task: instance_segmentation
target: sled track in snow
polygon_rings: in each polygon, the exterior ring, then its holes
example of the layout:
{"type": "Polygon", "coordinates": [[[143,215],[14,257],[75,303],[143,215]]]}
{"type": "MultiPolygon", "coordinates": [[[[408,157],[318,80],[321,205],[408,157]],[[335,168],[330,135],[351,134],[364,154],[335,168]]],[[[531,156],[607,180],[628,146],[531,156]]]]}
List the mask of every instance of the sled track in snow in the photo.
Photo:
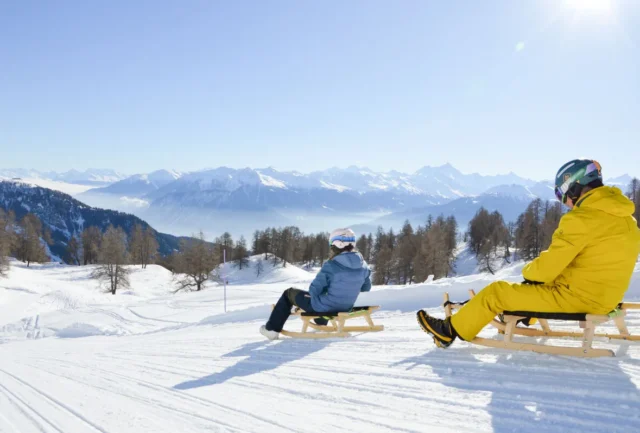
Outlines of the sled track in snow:
{"type": "MultiPolygon", "coordinates": [[[[63,411],[78,419],[95,431],[103,433],[109,433],[74,410],[55,398],[45,393],[16,376],[1,369],[0,370],[0,374],[2,374],[6,377],[10,377],[14,382],[27,389],[40,398],[40,399],[59,411],[63,411]]],[[[34,411],[34,414],[52,427],[57,431],[62,433],[66,431],[59,428],[40,414],[34,411]]],[[[26,402],[18,397],[16,393],[10,391],[7,387],[0,385],[6,391],[28,408],[30,407],[26,402]]],[[[35,421],[35,417],[28,417],[33,421],[35,421]]],[[[37,424],[41,427],[43,425],[37,424]]]]}
{"type": "MultiPolygon", "coordinates": [[[[417,327],[414,309],[439,305],[443,282],[437,287],[392,288],[371,294],[385,309],[375,314],[386,330],[379,333],[356,333],[345,339],[266,341],[257,331],[268,315],[270,302],[283,291],[277,286],[235,288],[228,313],[224,314],[219,290],[187,296],[130,297],[86,302],[79,308],[56,311],[31,309],[23,316],[12,315],[3,323],[0,350],[0,432],[91,433],[312,432],[335,430],[351,432],[457,432],[538,433],[542,432],[621,433],[640,431],[640,343],[611,342],[598,338],[593,346],[614,349],[619,357],[602,359],[582,359],[478,347],[459,341],[447,350],[435,349],[431,339],[417,327]]],[[[470,282],[451,280],[452,290],[462,297],[470,282]]],[[[640,311],[630,314],[628,323],[631,330],[640,332],[640,311]]],[[[559,345],[580,346],[578,341],[552,339],[559,345]]],[[[300,319],[288,321],[286,329],[300,329],[300,319]]],[[[496,339],[495,330],[487,328],[481,336],[496,339]]],[[[428,310],[442,317],[441,307],[428,310]]]]}

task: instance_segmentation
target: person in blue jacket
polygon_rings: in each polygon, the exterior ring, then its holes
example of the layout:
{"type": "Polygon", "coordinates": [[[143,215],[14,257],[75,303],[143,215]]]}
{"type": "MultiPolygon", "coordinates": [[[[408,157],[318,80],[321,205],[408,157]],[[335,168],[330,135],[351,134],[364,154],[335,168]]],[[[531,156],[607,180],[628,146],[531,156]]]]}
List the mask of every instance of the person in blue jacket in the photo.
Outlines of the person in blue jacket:
{"type": "MultiPolygon", "coordinates": [[[[313,313],[340,312],[349,311],[354,305],[360,292],[371,291],[371,272],[362,255],[355,250],[356,244],[355,233],[350,229],[336,229],[331,234],[329,243],[331,247],[330,258],[323,266],[310,285],[309,291],[292,288],[285,290],[275,306],[267,323],[260,328],[260,333],[271,340],[277,339],[286,321],[290,315],[292,306],[296,306],[307,312],[313,313]]],[[[319,324],[327,324],[321,322],[315,321],[319,324]]]]}

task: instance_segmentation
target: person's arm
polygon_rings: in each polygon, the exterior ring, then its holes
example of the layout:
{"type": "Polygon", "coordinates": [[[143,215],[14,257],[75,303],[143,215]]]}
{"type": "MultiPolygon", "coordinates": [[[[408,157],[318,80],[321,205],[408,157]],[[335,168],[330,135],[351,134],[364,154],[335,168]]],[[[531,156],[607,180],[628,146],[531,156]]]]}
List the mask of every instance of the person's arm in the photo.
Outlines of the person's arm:
{"type": "Polygon", "coordinates": [[[523,268],[522,274],[525,279],[533,282],[550,283],[554,281],[557,277],[573,260],[585,246],[587,239],[587,232],[585,224],[581,221],[579,217],[570,212],[562,217],[559,226],[554,233],[550,247],[537,258],[523,268]]]}
{"type": "Polygon", "coordinates": [[[367,275],[364,283],[360,290],[360,292],[367,292],[371,290],[372,286],[371,278],[370,277],[371,273],[370,269],[367,268],[367,275]]]}
{"type": "Polygon", "coordinates": [[[316,297],[321,296],[327,287],[328,289],[330,282],[330,277],[329,262],[326,262],[311,283],[309,289],[311,295],[316,297]]]}

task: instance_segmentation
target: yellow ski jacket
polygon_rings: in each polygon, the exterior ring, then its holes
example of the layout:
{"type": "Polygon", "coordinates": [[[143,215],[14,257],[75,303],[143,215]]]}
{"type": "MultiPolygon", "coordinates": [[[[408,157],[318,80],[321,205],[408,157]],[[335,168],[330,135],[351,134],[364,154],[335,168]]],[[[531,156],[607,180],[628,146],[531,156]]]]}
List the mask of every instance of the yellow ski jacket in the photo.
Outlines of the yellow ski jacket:
{"type": "Polygon", "coordinates": [[[522,272],[525,279],[561,287],[569,291],[587,305],[593,305],[596,309],[608,312],[621,302],[628,287],[640,250],[640,231],[633,216],[635,205],[616,187],[604,186],[588,192],[577,202],[573,209],[562,217],[559,226],[554,233],[550,247],[524,268],[522,272]]]}

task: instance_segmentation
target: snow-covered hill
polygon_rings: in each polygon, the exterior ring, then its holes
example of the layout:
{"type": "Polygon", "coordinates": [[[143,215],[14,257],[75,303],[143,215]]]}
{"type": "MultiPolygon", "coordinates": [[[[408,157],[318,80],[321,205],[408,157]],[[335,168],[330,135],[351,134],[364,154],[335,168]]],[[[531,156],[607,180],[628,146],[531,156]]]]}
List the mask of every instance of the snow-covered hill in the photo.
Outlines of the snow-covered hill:
{"type": "Polygon", "coordinates": [[[75,170],[60,173],[51,171],[47,172],[25,169],[0,169],[0,180],[18,180],[25,183],[50,189],[72,195],[77,195],[97,187],[105,186],[123,179],[124,175],[113,170],[90,169],[83,172],[75,170]]]}
{"type": "MultiPolygon", "coordinates": [[[[0,208],[6,211],[13,211],[18,220],[28,213],[34,213],[42,222],[44,227],[50,230],[53,242],[49,249],[56,257],[67,258],[66,250],[67,242],[74,236],[78,237],[86,227],[95,226],[104,232],[109,225],[122,228],[129,235],[137,223],[144,227],[149,226],[146,222],[132,215],[105,209],[93,208],[88,206],[66,194],[17,181],[0,181],[0,208]]],[[[174,236],[156,232],[156,238],[159,244],[159,249],[162,254],[169,254],[178,247],[179,239],[174,236]]]]}
{"type": "MultiPolygon", "coordinates": [[[[352,432],[604,432],[631,432],[640,430],[640,343],[615,343],[599,340],[594,345],[616,350],[617,358],[582,359],[475,347],[461,341],[445,351],[436,348],[415,322],[415,311],[422,307],[442,316],[442,291],[449,291],[454,299],[466,299],[468,288],[479,289],[497,277],[518,282],[522,263],[506,267],[495,276],[471,275],[410,286],[376,287],[359,298],[358,304],[379,304],[383,308],[373,316],[386,330],[373,334],[355,334],[348,339],[267,341],[257,332],[280,293],[289,286],[305,287],[314,275],[291,266],[277,268],[260,282],[248,269],[229,274],[227,313],[224,309],[222,286],[213,285],[202,292],[171,294],[171,273],[154,265],[132,274],[132,290],[113,296],[99,292],[93,281],[87,279],[89,269],[49,264],[28,269],[14,262],[8,279],[0,280],[0,432],[171,432],[313,432],[336,429],[352,432]]],[[[640,300],[640,267],[636,268],[627,300],[640,300]]],[[[634,312],[628,322],[633,332],[640,333],[640,315],[634,312]]],[[[297,329],[301,322],[291,319],[286,328],[297,329]]],[[[554,340],[556,344],[579,345],[573,340],[554,340]]],[[[481,335],[499,339],[489,328],[481,335]]]]}
{"type": "Polygon", "coordinates": [[[49,180],[68,184],[72,184],[92,186],[100,186],[116,182],[125,178],[125,175],[114,170],[108,169],[88,169],[83,171],[75,170],[70,170],[65,172],[45,171],[47,172],[30,169],[0,169],[0,178],[10,179],[15,178],[21,178],[22,180],[31,179],[49,180]]]}
{"type": "MultiPolygon", "coordinates": [[[[159,170],[146,174],[137,174],[111,184],[105,187],[92,189],[86,194],[111,194],[122,195],[132,197],[139,197],[150,193],[180,178],[182,174],[174,170],[159,170]]],[[[83,193],[78,198],[82,199],[83,193]]]]}

